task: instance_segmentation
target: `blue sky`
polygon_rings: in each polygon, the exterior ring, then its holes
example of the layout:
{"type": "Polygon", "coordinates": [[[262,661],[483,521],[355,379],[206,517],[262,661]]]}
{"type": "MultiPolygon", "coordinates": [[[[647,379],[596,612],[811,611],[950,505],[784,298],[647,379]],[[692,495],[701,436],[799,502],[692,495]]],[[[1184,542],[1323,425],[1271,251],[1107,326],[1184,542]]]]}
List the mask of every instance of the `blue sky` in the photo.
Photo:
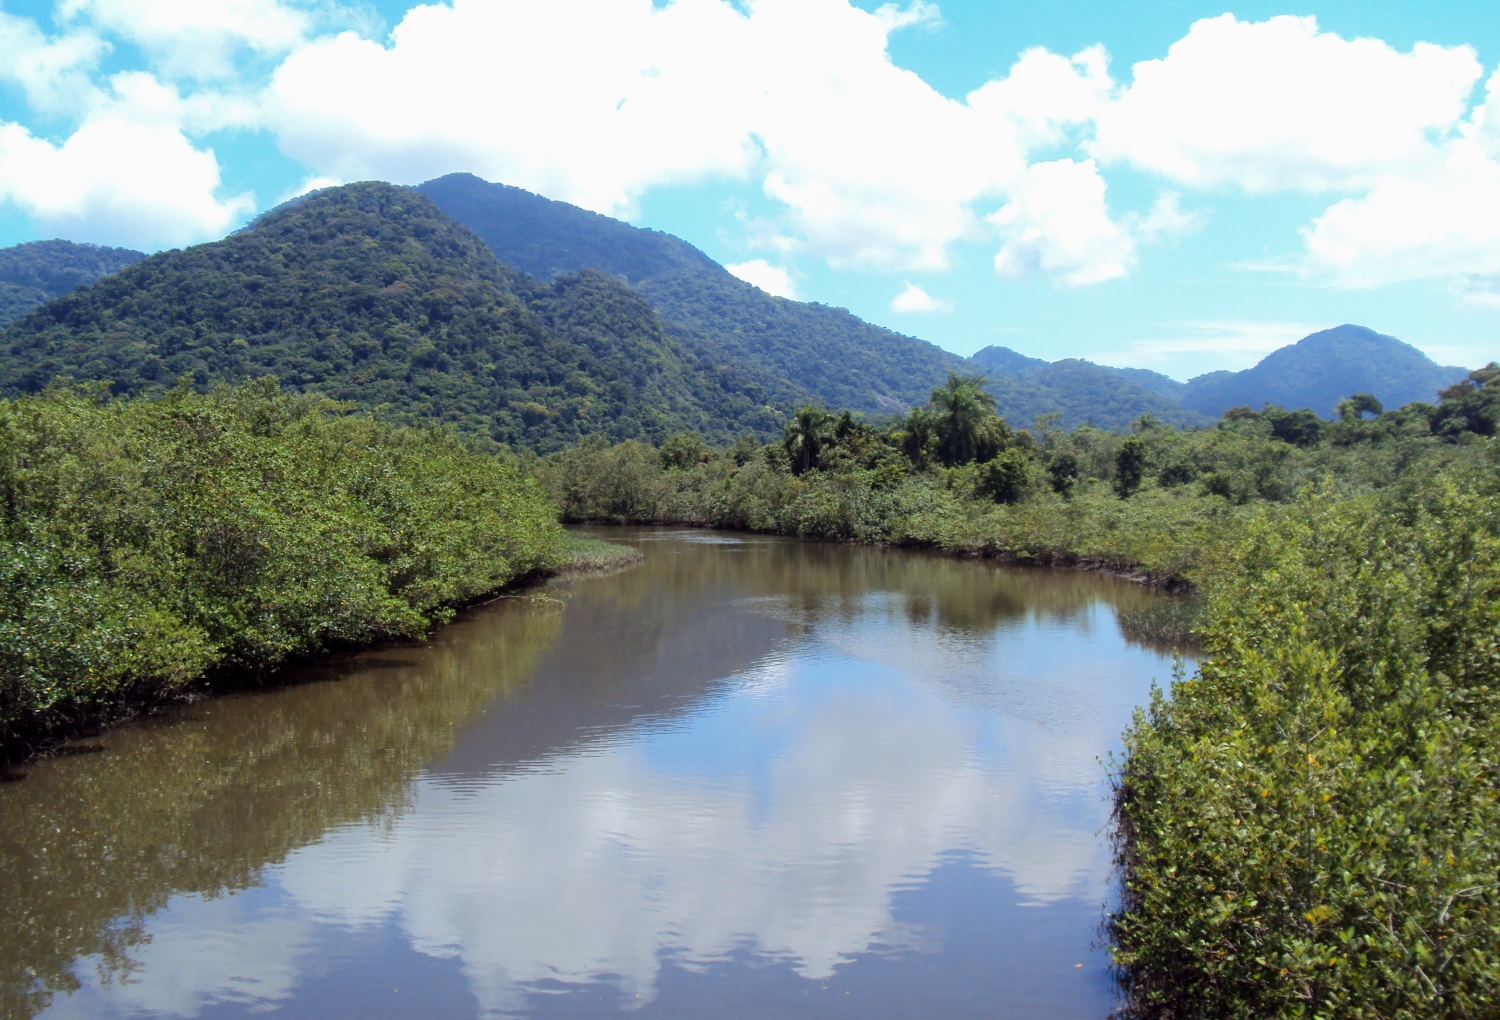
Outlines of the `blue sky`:
{"type": "Polygon", "coordinates": [[[1474,366],[1500,356],[1500,76],[1500,21],[1484,3],[1149,4],[786,0],[457,0],[438,6],[322,0],[0,0],[0,244],[53,236],[155,249],[216,238],[306,187],[374,177],[408,184],[463,169],[681,235],[764,288],[835,305],[963,354],[997,343],[1043,358],[1080,357],[1189,375],[1245,365],[1314,329],[1354,321],[1408,340],[1444,362],[1474,366]]]}

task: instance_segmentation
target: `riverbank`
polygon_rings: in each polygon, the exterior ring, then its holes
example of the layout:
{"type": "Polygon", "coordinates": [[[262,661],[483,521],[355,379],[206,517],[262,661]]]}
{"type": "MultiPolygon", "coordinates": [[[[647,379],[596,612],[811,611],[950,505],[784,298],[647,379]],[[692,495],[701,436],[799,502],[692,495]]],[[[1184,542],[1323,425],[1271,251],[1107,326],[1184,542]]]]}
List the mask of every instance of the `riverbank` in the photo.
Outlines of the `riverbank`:
{"type": "Polygon", "coordinates": [[[1257,524],[1233,555],[1210,600],[1200,669],[1155,695],[1126,734],[1126,756],[1118,765],[1115,840],[1122,881],[1120,910],[1108,922],[1129,1016],[1146,1020],[1347,1017],[1470,1018],[1493,1015],[1500,996],[1500,757],[1500,665],[1494,646],[1500,627],[1500,486],[1493,463],[1478,463],[1432,477],[1426,486],[1348,499],[1312,498],[1278,521],[1257,524]]]}
{"type": "Polygon", "coordinates": [[[183,390],[161,400],[104,401],[77,390],[0,402],[0,758],[14,760],[91,726],[207,689],[263,683],[275,670],[323,651],[421,637],[453,616],[456,608],[567,563],[565,534],[544,491],[514,464],[438,429],[401,428],[353,416],[322,398],[281,394],[272,380],[201,396],[183,390]]]}

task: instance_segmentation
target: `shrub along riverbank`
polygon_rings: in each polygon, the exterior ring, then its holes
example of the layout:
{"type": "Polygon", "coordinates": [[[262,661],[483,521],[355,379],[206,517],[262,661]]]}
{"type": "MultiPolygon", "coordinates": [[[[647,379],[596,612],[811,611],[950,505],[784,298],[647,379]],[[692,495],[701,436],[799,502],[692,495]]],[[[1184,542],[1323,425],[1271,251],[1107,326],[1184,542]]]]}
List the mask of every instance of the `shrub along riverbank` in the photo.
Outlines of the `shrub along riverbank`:
{"type": "Polygon", "coordinates": [[[272,379],[203,396],[180,390],[161,400],[101,400],[77,390],[0,402],[0,753],[13,759],[49,736],[178,693],[215,676],[251,676],[321,649],[422,635],[459,605],[562,562],[564,535],[546,493],[508,459],[477,451],[443,430],[396,427],[343,413],[324,398],[282,395],[272,379]]]}
{"type": "Polygon", "coordinates": [[[1456,393],[1438,405],[1416,405],[1366,418],[1373,401],[1358,397],[1340,421],[1323,422],[1310,412],[1232,410],[1216,429],[1185,431],[1145,418],[1124,435],[1086,427],[1063,433],[1044,417],[1033,431],[1016,431],[993,414],[993,402],[974,380],[954,377],[925,407],[881,425],[806,407],[787,425],[783,441],[762,445],[747,436],[729,450],[713,449],[692,433],[672,437],[659,449],[636,441],[610,445],[597,437],[537,462],[536,470],[567,520],[613,523],[685,523],[842,541],[917,546],[1023,562],[1093,567],[1142,576],[1170,587],[1182,587],[1224,562],[1253,519],[1284,514],[1310,486],[1319,485],[1348,497],[1408,481],[1420,484],[1452,461],[1468,458],[1494,420],[1476,411],[1477,431],[1455,409],[1479,393],[1456,393]]]}
{"type": "Polygon", "coordinates": [[[1118,778],[1117,821],[1123,904],[1109,924],[1132,1016],[1155,1018],[1480,1018],[1500,1013],[1500,494],[1494,463],[1486,459],[1412,485],[1357,499],[1312,498],[1281,519],[1257,523],[1211,596],[1202,667],[1136,717],[1118,778]]]}

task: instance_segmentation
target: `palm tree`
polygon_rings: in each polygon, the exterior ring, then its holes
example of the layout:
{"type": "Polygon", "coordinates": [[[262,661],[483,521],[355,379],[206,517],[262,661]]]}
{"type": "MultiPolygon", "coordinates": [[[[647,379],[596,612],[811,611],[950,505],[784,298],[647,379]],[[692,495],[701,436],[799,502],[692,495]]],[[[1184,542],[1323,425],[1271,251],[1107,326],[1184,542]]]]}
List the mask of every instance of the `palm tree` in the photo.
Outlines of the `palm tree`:
{"type": "Polygon", "coordinates": [[[784,446],[791,459],[794,474],[801,474],[819,465],[823,449],[827,442],[832,416],[817,406],[809,404],[799,409],[784,428],[784,446]]]}
{"type": "Polygon", "coordinates": [[[973,459],[987,434],[996,406],[994,398],[982,388],[987,380],[982,376],[962,376],[950,371],[946,384],[933,390],[929,403],[936,414],[941,438],[940,447],[945,464],[951,466],[967,463],[973,459]]]}

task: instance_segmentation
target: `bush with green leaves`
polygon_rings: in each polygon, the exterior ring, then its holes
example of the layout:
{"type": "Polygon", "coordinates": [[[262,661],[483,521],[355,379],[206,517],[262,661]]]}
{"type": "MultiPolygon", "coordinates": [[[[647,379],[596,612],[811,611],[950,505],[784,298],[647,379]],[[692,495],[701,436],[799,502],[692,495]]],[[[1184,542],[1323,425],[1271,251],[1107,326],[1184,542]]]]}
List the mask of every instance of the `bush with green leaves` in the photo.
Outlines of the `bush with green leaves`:
{"type": "Polygon", "coordinates": [[[1212,592],[1201,667],[1154,697],[1129,731],[1117,791],[1117,843],[1123,879],[1122,904],[1109,924],[1131,1016],[1146,1018],[1479,1018],[1500,1015],[1500,589],[1500,483],[1487,451],[1424,482],[1348,499],[1331,488],[1305,497],[1278,518],[1257,523],[1212,592]]]}
{"type": "Polygon", "coordinates": [[[473,449],[449,430],[399,427],[352,415],[322,397],[283,395],[272,378],[201,396],[181,389],[160,400],[103,400],[98,394],[66,389],[0,403],[0,750],[11,753],[51,731],[130,703],[166,696],[218,672],[261,672],[295,657],[334,646],[422,635],[457,605],[557,563],[562,541],[555,509],[539,486],[513,463],[473,449]]]}

